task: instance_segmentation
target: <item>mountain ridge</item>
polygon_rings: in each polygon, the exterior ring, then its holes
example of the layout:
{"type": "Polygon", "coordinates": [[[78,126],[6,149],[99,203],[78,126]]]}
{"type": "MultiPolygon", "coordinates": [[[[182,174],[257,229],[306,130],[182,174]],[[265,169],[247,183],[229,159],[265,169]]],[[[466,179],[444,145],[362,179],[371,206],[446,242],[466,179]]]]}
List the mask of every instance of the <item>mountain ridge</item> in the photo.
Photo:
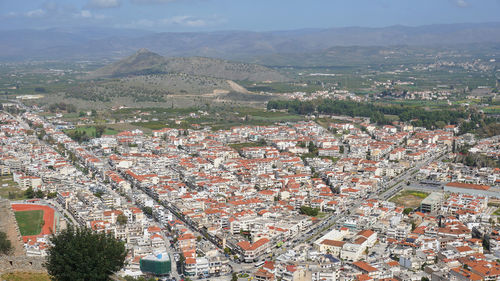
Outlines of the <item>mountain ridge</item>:
{"type": "Polygon", "coordinates": [[[0,60],[8,61],[16,60],[57,58],[62,59],[117,58],[129,55],[143,47],[163,55],[174,56],[197,56],[236,59],[240,57],[278,53],[299,53],[319,51],[337,46],[392,46],[397,45],[420,46],[436,46],[464,44],[500,43],[500,23],[455,24],[441,24],[421,26],[394,26],[373,28],[361,27],[352,27],[309,29],[258,32],[254,31],[175,32],[152,33],[147,31],[137,31],[116,30],[116,32],[87,29],[68,29],[0,31],[0,60]]]}

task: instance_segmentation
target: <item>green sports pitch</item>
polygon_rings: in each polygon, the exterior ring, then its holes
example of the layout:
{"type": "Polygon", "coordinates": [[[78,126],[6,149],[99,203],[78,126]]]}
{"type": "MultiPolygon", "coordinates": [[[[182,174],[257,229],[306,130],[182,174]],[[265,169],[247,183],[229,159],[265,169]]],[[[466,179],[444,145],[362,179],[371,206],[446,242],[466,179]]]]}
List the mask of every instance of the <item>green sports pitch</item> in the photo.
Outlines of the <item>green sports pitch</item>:
{"type": "Polygon", "coordinates": [[[44,220],[43,221],[44,210],[30,210],[28,211],[19,211],[15,212],[15,217],[18,224],[21,235],[24,236],[36,235],[40,234],[43,226],[44,220]]]}

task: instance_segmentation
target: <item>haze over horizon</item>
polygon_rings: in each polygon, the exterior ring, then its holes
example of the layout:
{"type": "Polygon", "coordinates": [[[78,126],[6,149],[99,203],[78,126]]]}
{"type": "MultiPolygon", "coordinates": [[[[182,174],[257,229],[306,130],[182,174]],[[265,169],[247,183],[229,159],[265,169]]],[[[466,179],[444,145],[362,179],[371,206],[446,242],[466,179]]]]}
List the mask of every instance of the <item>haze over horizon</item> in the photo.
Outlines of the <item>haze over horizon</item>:
{"type": "Polygon", "coordinates": [[[496,0],[474,1],[470,0],[410,1],[386,0],[380,1],[363,0],[347,1],[330,1],[326,0],[304,1],[293,0],[289,1],[242,0],[238,1],[230,0],[77,0],[69,2],[61,0],[39,1],[21,1],[5,0],[0,3],[0,30],[25,29],[38,29],[72,27],[123,28],[146,30],[160,32],[208,31],[227,30],[270,31],[310,28],[328,28],[358,26],[363,27],[382,27],[398,25],[415,26],[436,24],[499,22],[500,1],[496,0]]]}

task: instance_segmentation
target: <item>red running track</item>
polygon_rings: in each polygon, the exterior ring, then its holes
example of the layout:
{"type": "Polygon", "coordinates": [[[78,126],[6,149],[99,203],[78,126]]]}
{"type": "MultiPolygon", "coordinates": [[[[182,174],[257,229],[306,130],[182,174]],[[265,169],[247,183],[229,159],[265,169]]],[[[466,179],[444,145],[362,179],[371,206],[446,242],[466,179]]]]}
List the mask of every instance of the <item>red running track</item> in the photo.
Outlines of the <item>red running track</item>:
{"type": "Polygon", "coordinates": [[[25,242],[30,239],[36,240],[36,238],[44,235],[53,233],[54,219],[55,210],[50,207],[45,205],[27,204],[12,204],[13,211],[23,211],[40,210],[44,211],[43,221],[44,219],[44,226],[43,226],[40,234],[31,236],[23,236],[23,239],[25,242]]]}

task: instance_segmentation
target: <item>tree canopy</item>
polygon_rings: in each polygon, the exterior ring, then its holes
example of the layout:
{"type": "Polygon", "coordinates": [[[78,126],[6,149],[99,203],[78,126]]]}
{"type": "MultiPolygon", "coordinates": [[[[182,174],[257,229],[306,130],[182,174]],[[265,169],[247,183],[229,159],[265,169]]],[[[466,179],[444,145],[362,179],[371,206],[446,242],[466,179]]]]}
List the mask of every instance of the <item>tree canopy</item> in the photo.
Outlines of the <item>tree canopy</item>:
{"type": "MultiPolygon", "coordinates": [[[[422,107],[395,105],[378,104],[362,102],[357,102],[348,100],[319,99],[310,101],[288,100],[273,100],[268,102],[267,107],[268,110],[275,109],[285,109],[292,113],[301,114],[310,114],[314,113],[346,115],[354,117],[354,116],[369,117],[372,122],[382,125],[391,123],[384,115],[393,115],[398,116],[399,120],[406,122],[410,121],[415,126],[430,128],[442,127],[447,124],[465,124],[470,127],[463,130],[462,134],[475,128],[483,118],[477,113],[472,113],[460,108],[443,108],[439,110],[428,110],[422,107]],[[463,119],[471,118],[471,122],[461,122],[463,119]]],[[[495,120],[485,120],[486,123],[490,123],[495,120]]]]}
{"type": "Polygon", "coordinates": [[[8,240],[7,235],[5,232],[0,232],[0,254],[8,254],[10,253],[12,248],[11,242],[12,241],[8,240]]]}
{"type": "Polygon", "coordinates": [[[123,215],[124,214],[119,214],[117,218],[117,220],[118,224],[123,225],[125,225],[126,224],[128,220],[127,216],[123,215]]]}
{"type": "Polygon", "coordinates": [[[319,213],[319,208],[311,208],[313,207],[303,205],[303,206],[300,207],[300,213],[305,214],[309,216],[317,216],[319,213]]]}
{"type": "Polygon", "coordinates": [[[49,250],[45,267],[54,280],[59,281],[76,281],[93,280],[100,281],[109,280],[109,276],[123,267],[125,258],[127,253],[123,242],[116,240],[112,235],[104,233],[99,233],[87,228],[76,228],[70,227],[58,234],[51,237],[51,242],[53,245],[49,250]]]}

